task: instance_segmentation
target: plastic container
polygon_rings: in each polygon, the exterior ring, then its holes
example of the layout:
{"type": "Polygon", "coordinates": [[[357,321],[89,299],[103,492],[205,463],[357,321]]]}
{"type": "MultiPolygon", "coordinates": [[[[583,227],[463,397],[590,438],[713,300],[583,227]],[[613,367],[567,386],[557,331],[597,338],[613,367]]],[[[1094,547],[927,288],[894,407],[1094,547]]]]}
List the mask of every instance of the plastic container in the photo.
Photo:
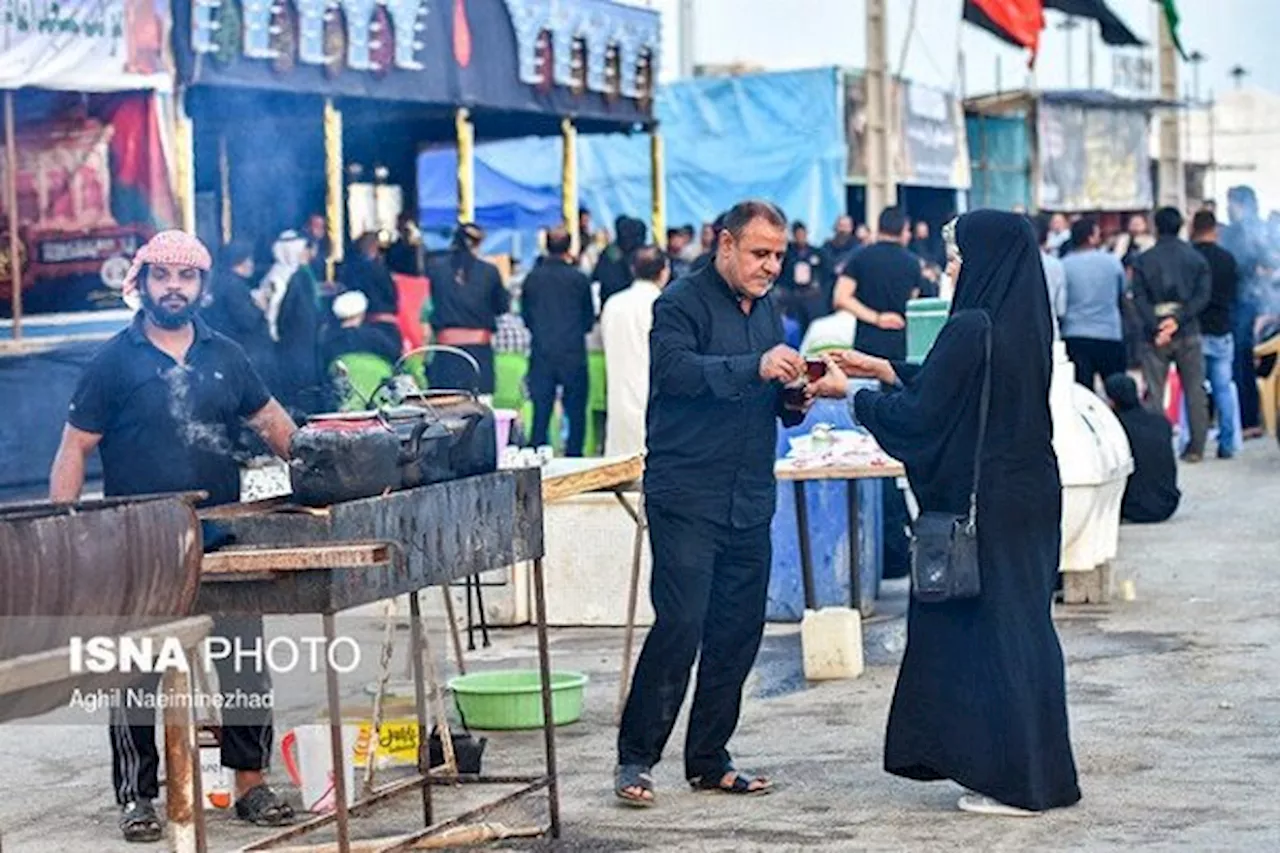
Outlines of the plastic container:
{"type": "Polygon", "coordinates": [[[503,449],[508,445],[511,426],[520,413],[513,409],[494,409],[495,426],[498,457],[502,457],[503,449]]]}
{"type": "Polygon", "coordinates": [[[827,607],[820,610],[806,610],[801,627],[803,666],[805,678],[812,681],[856,678],[864,671],[864,661],[860,612],[848,607],[827,607]]]}
{"type": "Polygon", "coordinates": [[[906,312],[908,361],[914,363],[922,363],[949,317],[950,305],[949,300],[938,298],[922,298],[908,301],[906,312]]]}
{"type": "MultiPolygon", "coordinates": [[[[515,730],[540,728],[543,724],[540,672],[534,670],[502,670],[468,674],[456,677],[447,683],[453,692],[457,709],[466,727],[484,730],[515,730]]],[[[552,715],[554,725],[565,725],[579,720],[582,712],[584,688],[588,681],[586,674],[560,671],[551,673],[552,715]]]]}

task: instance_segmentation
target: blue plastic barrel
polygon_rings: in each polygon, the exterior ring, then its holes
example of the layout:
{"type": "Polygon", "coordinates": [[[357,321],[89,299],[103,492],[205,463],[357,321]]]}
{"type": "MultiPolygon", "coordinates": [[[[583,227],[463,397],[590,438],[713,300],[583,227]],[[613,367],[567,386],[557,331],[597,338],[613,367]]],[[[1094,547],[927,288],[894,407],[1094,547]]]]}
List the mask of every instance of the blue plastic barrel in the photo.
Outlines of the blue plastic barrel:
{"type": "MultiPolygon", "coordinates": [[[[805,483],[816,601],[818,607],[852,605],[848,554],[847,494],[845,481],[812,481],[805,483]]],[[[796,522],[793,483],[779,480],[775,515],[772,524],[773,553],[766,614],[768,621],[797,622],[802,619],[805,607],[796,522]]],[[[882,502],[880,480],[859,481],[859,515],[862,534],[859,566],[864,607],[874,601],[878,593],[882,572],[882,502]]],[[[807,434],[817,423],[827,423],[838,429],[854,428],[855,424],[847,404],[840,400],[818,400],[800,426],[778,430],[777,459],[787,455],[790,437],[807,434]]]]}

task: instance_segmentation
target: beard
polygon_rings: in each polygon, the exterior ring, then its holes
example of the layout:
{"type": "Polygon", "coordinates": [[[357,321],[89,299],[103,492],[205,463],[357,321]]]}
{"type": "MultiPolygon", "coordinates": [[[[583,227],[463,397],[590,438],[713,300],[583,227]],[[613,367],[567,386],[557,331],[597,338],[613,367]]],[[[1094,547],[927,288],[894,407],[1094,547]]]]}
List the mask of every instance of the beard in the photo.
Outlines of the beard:
{"type": "Polygon", "coordinates": [[[178,297],[181,301],[181,305],[171,304],[166,304],[170,298],[167,294],[160,302],[155,301],[148,290],[144,287],[139,289],[143,309],[148,317],[156,326],[167,329],[178,329],[190,323],[193,319],[198,309],[199,299],[189,303],[182,297],[178,297]]]}

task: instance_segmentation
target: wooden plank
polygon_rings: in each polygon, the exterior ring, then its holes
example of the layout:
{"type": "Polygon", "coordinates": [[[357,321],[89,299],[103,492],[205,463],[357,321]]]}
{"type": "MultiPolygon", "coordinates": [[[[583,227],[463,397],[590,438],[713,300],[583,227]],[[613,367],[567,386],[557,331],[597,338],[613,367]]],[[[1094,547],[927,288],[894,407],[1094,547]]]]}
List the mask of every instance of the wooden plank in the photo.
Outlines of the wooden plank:
{"type": "Polygon", "coordinates": [[[380,566],[389,563],[392,558],[391,546],[384,542],[342,542],[329,545],[282,547],[246,547],[230,548],[204,555],[201,568],[203,575],[312,570],[380,566]]]}
{"type": "Polygon", "coordinates": [[[639,453],[630,456],[599,459],[557,460],[543,469],[542,496],[544,503],[565,499],[579,494],[617,488],[638,480],[643,474],[644,467],[643,458],[639,453]]]}
{"type": "Polygon", "coordinates": [[[895,462],[885,465],[831,466],[809,467],[797,467],[789,460],[781,460],[775,466],[775,475],[778,479],[791,481],[846,480],[894,478],[905,476],[905,467],[900,463],[895,462]]]}

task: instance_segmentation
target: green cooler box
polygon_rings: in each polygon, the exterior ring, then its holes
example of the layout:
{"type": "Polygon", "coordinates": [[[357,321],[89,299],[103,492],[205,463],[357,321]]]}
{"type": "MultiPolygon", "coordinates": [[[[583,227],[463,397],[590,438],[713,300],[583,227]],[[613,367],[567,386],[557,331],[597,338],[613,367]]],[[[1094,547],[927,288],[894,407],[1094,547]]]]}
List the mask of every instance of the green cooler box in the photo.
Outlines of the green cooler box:
{"type": "Polygon", "coordinates": [[[921,298],[908,301],[906,312],[906,322],[908,362],[917,364],[923,362],[949,316],[950,304],[948,300],[940,298],[921,298]]]}

